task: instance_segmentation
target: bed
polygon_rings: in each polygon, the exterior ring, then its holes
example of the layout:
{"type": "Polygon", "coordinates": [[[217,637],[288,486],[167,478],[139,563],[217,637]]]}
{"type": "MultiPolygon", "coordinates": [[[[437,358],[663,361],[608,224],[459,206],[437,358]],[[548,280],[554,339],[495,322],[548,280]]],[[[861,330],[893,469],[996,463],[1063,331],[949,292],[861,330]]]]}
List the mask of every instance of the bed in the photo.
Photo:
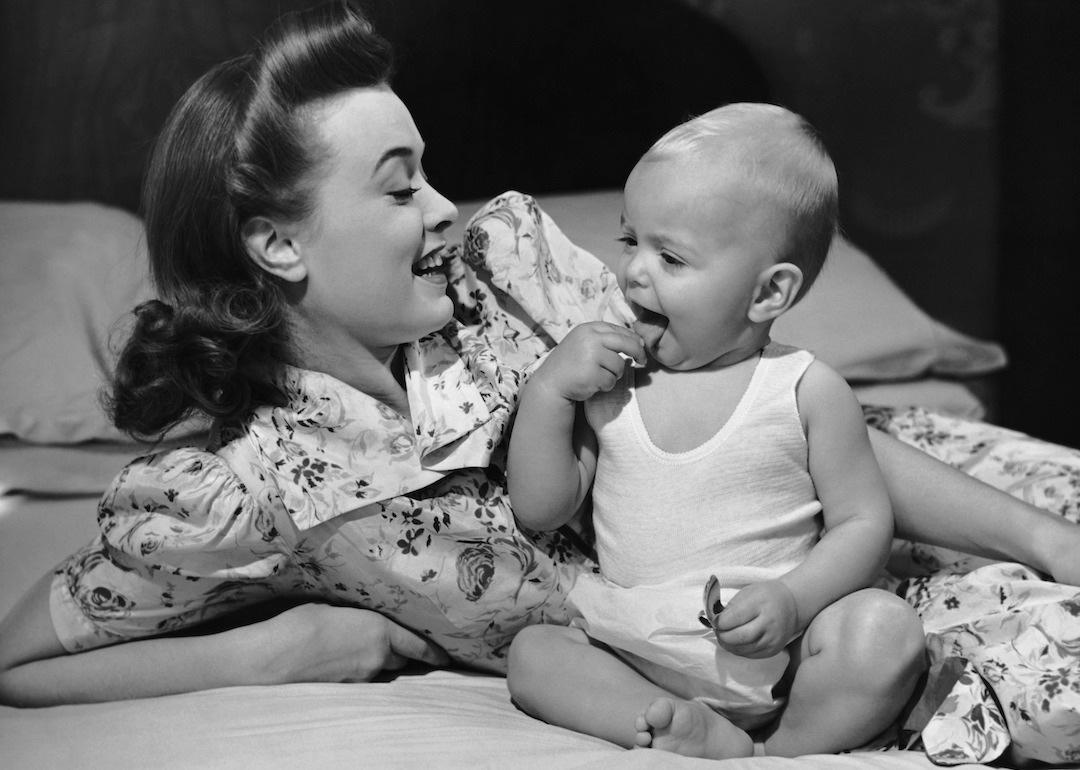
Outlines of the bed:
{"type": "MultiPolygon", "coordinates": [[[[266,767],[528,767],[923,768],[941,765],[1080,763],[1080,593],[1022,568],[910,543],[897,543],[884,583],[909,598],[923,614],[934,664],[932,686],[901,727],[870,750],[838,756],[705,762],[648,751],[624,751],[608,743],[540,723],[516,711],[500,677],[459,670],[412,670],[377,683],[233,688],[136,701],[27,710],[0,707],[0,757],[11,768],[266,767]]],[[[0,598],[1,616],[43,572],[94,535],[96,499],[123,464],[146,450],[115,432],[97,401],[127,309],[149,294],[137,207],[138,177],[148,141],[174,98],[205,65],[241,48],[277,11],[306,3],[77,4],[51,0],[12,14],[5,56],[19,58],[12,72],[32,84],[6,83],[9,94],[44,88],[29,106],[40,118],[69,106],[75,118],[43,128],[33,142],[4,143],[5,178],[0,211],[0,598]],[[87,99],[87,77],[101,78],[87,99]]],[[[601,41],[585,33],[607,19],[597,3],[551,3],[524,32],[504,3],[479,2],[467,13],[455,13],[448,3],[371,3],[373,14],[402,53],[399,88],[432,148],[429,170],[462,211],[450,238],[462,239],[466,222],[487,196],[513,186],[536,195],[540,208],[568,242],[606,262],[614,255],[622,174],[647,142],[675,120],[726,100],[770,98],[765,69],[723,25],[706,24],[690,3],[627,3],[615,29],[601,41]],[[674,78],[664,55],[612,73],[642,29],[680,41],[692,53],[679,66],[723,68],[728,77],[706,87],[674,78]],[[537,63],[556,37],[564,48],[560,61],[526,84],[537,63]],[[628,93],[658,93],[656,105],[624,106],[628,93]],[[584,83],[574,96],[562,94],[570,72],[584,83]],[[487,59],[461,55],[485,42],[487,59]],[[430,131],[449,110],[464,116],[430,131]],[[518,63],[493,74],[492,60],[518,63]],[[439,146],[458,150],[439,165],[439,146]],[[558,152],[538,153],[559,135],[558,152]],[[647,25],[662,12],[663,31],[647,25]],[[596,126],[626,125],[616,134],[596,126]]],[[[1004,349],[924,310],[853,238],[838,238],[818,285],[775,329],[775,338],[812,349],[851,381],[873,424],[1026,500],[1080,520],[1080,453],[982,422],[995,414],[989,378],[1008,364],[1004,349]]],[[[199,425],[178,430],[169,441],[199,441],[199,425]]]]}

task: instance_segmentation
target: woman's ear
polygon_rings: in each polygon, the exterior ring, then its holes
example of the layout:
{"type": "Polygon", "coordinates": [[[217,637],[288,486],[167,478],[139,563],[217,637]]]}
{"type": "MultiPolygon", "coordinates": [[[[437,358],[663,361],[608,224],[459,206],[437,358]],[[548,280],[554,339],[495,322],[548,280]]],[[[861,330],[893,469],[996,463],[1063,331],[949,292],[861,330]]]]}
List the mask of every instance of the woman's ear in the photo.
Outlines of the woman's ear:
{"type": "Polygon", "coordinates": [[[296,283],[306,278],[306,266],[294,241],[274,222],[264,217],[256,216],[243,223],[241,234],[249,257],[262,269],[288,282],[296,283]]]}
{"type": "Polygon", "coordinates": [[[761,323],[773,321],[785,312],[794,304],[803,282],[803,274],[801,268],[791,263],[783,262],[772,265],[759,275],[755,297],[748,311],[748,319],[755,323],[761,323]]]}

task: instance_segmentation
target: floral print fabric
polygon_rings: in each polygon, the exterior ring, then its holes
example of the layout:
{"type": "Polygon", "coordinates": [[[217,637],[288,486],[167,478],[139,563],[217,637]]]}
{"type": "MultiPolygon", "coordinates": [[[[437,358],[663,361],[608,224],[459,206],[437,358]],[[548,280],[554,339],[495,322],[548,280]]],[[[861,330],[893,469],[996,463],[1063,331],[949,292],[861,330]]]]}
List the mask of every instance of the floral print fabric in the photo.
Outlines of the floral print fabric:
{"type": "MultiPolygon", "coordinates": [[[[506,649],[516,630],[536,622],[567,623],[574,611],[565,598],[579,569],[594,569],[570,532],[537,537],[516,527],[506,494],[502,446],[521,384],[536,361],[575,324],[598,318],[623,323],[627,311],[611,273],[595,258],[573,246],[528,197],[509,192],[488,204],[470,223],[452,281],[456,321],[410,348],[405,358],[412,422],[326,375],[294,369],[286,371],[287,407],[259,410],[249,424],[224,431],[213,452],[189,447],[137,459],[118,476],[98,507],[101,536],[57,568],[52,587],[53,624],[66,647],[76,650],[182,628],[271,597],[304,597],[376,609],[441,643],[458,663],[492,671],[504,670],[506,649]]],[[[937,763],[988,762],[999,756],[1056,763],[1080,761],[1080,596],[1076,589],[1047,582],[1020,565],[995,563],[932,547],[898,542],[887,583],[917,608],[928,632],[928,647],[936,671],[957,660],[963,673],[950,681],[915,742],[937,763]]],[[[868,423],[1012,494],[1075,521],[1080,517],[1080,454],[995,427],[925,412],[866,408],[868,423]]]]}
{"type": "MultiPolygon", "coordinates": [[[[460,664],[501,672],[510,640],[523,625],[570,620],[566,595],[579,568],[592,568],[589,559],[561,533],[539,536],[518,530],[507,499],[503,469],[504,438],[525,372],[552,344],[540,328],[504,311],[483,278],[465,264],[483,264],[482,254],[456,261],[452,281],[456,306],[456,322],[404,350],[411,420],[325,374],[289,368],[282,377],[287,406],[259,409],[246,425],[226,428],[213,452],[188,447],[137,459],[119,475],[99,504],[100,537],[67,560],[55,573],[52,589],[53,624],[67,649],[76,650],[187,627],[271,597],[302,597],[375,609],[437,641],[460,664]]],[[[483,246],[483,230],[469,229],[470,249],[483,246]]]]}
{"type": "MultiPolygon", "coordinates": [[[[923,730],[922,742],[930,758],[941,765],[991,761],[1001,756],[1016,762],[1040,761],[1055,764],[1080,762],[1080,589],[1046,581],[1024,565],[996,562],[933,546],[897,541],[890,565],[892,584],[922,616],[932,663],[954,658],[966,662],[966,672],[923,730]]],[[[983,423],[946,417],[917,408],[905,410],[865,408],[867,422],[981,480],[1074,522],[1080,520],[1080,452],[983,423]]]]}

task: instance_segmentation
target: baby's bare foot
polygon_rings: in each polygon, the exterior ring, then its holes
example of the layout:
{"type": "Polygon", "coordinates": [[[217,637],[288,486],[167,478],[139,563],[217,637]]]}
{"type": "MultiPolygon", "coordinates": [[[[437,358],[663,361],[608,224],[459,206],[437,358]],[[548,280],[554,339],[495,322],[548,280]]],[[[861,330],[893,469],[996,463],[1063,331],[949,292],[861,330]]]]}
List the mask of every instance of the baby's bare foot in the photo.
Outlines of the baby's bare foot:
{"type": "Polygon", "coordinates": [[[636,719],[637,745],[663,750],[687,756],[721,759],[752,756],[754,746],[749,736],[726,719],[702,703],[664,698],[658,698],[636,719]]]}

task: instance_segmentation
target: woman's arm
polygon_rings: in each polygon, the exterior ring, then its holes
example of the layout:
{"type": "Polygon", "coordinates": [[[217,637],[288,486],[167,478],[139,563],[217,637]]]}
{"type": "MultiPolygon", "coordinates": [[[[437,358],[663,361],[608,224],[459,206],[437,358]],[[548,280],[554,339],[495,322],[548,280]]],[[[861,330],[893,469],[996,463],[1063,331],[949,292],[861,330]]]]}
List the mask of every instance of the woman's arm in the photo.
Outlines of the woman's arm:
{"type": "Polygon", "coordinates": [[[323,681],[367,681],[382,671],[401,668],[410,659],[443,666],[448,658],[438,646],[372,611],[316,604],[299,605],[263,621],[213,634],[134,641],[72,654],[66,652],[53,629],[49,608],[51,574],[45,575],[0,624],[0,703],[16,706],[42,706],[157,696],[225,686],[323,681]]]}
{"type": "Polygon", "coordinates": [[[967,552],[975,555],[1024,563],[1064,583],[1080,585],[1080,527],[1054,514],[1032,506],[878,430],[869,429],[870,440],[887,485],[899,537],[967,552]]]}

